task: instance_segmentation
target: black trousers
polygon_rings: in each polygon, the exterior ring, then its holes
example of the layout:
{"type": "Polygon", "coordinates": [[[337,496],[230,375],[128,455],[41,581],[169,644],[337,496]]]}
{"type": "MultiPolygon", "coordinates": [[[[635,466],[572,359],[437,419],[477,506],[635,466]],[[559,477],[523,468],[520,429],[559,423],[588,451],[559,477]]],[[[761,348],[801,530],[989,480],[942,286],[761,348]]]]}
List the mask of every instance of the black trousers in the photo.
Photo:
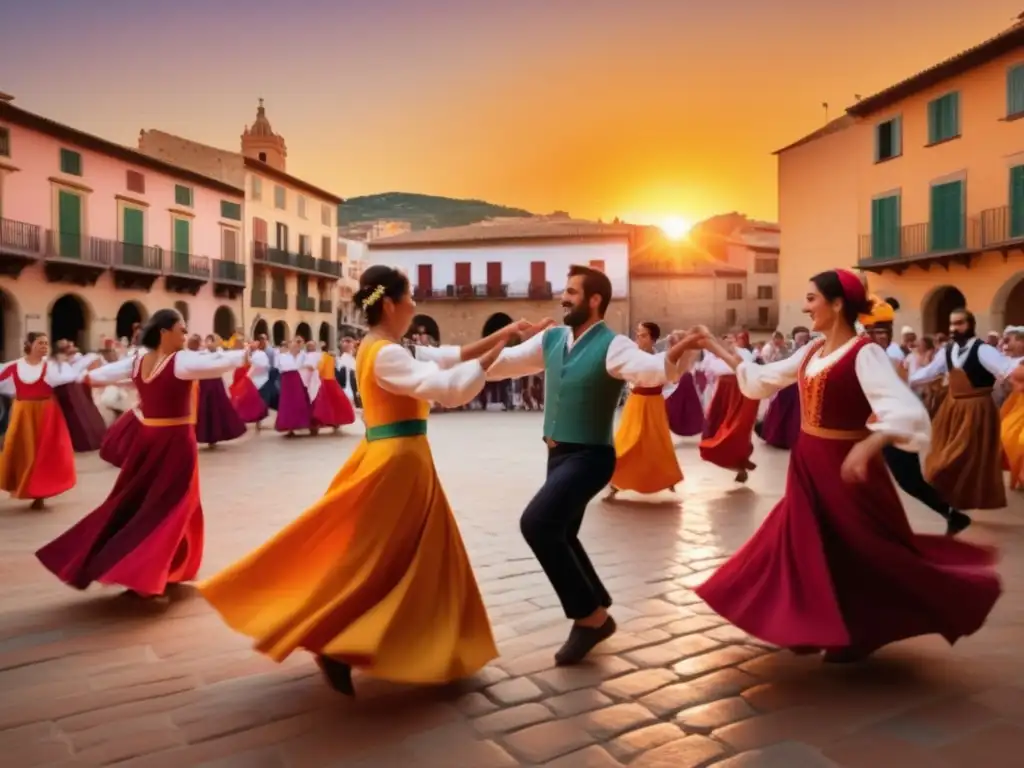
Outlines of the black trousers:
{"type": "Polygon", "coordinates": [[[578,537],[586,506],[610,481],[615,469],[615,448],[610,445],[590,445],[560,444],[549,448],[546,481],[524,510],[520,523],[522,533],[548,577],[558,596],[566,616],[571,619],[583,619],[600,607],[610,607],[612,600],[596,572],[578,537]]]}
{"type": "Polygon", "coordinates": [[[886,463],[900,488],[909,495],[918,500],[945,518],[948,518],[951,507],[937,490],[925,480],[921,469],[919,456],[888,445],[883,448],[883,455],[886,463]]]}

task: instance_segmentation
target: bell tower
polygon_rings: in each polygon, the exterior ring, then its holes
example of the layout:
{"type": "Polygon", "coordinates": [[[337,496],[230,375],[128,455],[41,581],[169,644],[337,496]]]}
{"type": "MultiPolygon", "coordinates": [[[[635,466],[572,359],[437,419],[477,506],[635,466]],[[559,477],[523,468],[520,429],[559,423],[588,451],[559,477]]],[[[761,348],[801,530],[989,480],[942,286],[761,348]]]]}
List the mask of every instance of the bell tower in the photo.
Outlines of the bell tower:
{"type": "Polygon", "coordinates": [[[260,161],[280,171],[286,171],[286,160],[287,152],[284,138],[274,133],[265,112],[264,101],[261,97],[259,100],[256,119],[252,125],[245,128],[241,137],[241,147],[243,155],[260,161]]]}

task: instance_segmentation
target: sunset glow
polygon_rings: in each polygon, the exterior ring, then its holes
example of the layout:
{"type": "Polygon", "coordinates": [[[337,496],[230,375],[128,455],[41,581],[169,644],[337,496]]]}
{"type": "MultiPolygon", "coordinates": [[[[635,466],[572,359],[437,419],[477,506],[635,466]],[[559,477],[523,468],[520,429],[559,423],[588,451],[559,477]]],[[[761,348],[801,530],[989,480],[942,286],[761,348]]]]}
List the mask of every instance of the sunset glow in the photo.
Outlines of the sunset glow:
{"type": "Polygon", "coordinates": [[[672,240],[680,240],[688,236],[693,226],[693,222],[680,216],[666,216],[658,225],[667,237],[672,240]]]}

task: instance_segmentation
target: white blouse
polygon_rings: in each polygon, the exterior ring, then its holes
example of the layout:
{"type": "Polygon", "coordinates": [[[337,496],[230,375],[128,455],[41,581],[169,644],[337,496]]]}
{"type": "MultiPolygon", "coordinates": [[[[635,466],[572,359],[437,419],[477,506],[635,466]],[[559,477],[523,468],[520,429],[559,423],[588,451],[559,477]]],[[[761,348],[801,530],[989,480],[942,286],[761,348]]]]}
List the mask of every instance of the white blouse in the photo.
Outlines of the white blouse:
{"type": "MultiPolygon", "coordinates": [[[[895,445],[905,451],[920,453],[928,451],[931,440],[931,424],[928,413],[921,401],[900,378],[885,350],[872,342],[863,346],[857,354],[855,365],[856,376],[864,394],[872,408],[876,421],[865,425],[869,430],[893,436],[896,440],[895,445]]],[[[763,399],[796,382],[801,364],[812,347],[806,346],[784,360],[764,365],[743,362],[736,370],[738,384],[743,394],[752,399],[763,399]]],[[[823,358],[819,352],[809,362],[805,372],[808,377],[818,375],[841,359],[859,339],[854,338],[823,358]]]]}
{"type": "MultiPolygon", "coordinates": [[[[618,333],[611,341],[607,351],[605,365],[610,376],[640,387],[659,387],[670,382],[676,382],[692,367],[697,355],[696,351],[686,351],[676,365],[672,364],[664,353],[651,354],[643,351],[634,341],[618,333]]],[[[533,375],[545,371],[543,341],[544,335],[553,329],[546,330],[513,347],[505,348],[487,372],[487,379],[494,381],[533,375]]],[[[587,329],[579,338],[574,339],[571,332],[566,334],[566,350],[570,349],[597,325],[587,329]]]]}
{"type": "MultiPolygon", "coordinates": [[[[999,350],[975,337],[962,347],[954,342],[950,342],[953,346],[953,367],[962,368],[971,350],[975,345],[979,345],[978,360],[985,369],[999,380],[1009,374],[1015,366],[1012,360],[1002,354],[999,350]]],[[[919,369],[909,376],[909,384],[914,385],[925,384],[935,380],[948,373],[947,354],[945,348],[938,349],[931,363],[919,369]]]]}
{"type": "Polygon", "coordinates": [[[251,367],[249,373],[250,378],[255,386],[259,389],[265,385],[269,378],[269,371],[271,366],[269,358],[265,351],[261,350],[253,350],[250,355],[250,361],[251,367]]]}
{"type": "Polygon", "coordinates": [[[278,369],[281,373],[287,372],[298,371],[300,368],[300,356],[293,355],[292,353],[281,353],[277,356],[277,360],[276,364],[278,369]]]}
{"type": "MultiPolygon", "coordinates": [[[[25,358],[21,358],[0,365],[0,373],[4,373],[11,365],[17,366],[17,376],[24,384],[31,384],[37,382],[42,374],[44,363],[48,363],[46,367],[46,375],[45,382],[53,388],[76,381],[79,377],[79,371],[69,364],[50,359],[34,365],[29,363],[25,358]]],[[[11,397],[16,397],[16,389],[13,377],[0,382],[0,395],[11,397]]]]}
{"type": "Polygon", "coordinates": [[[452,408],[467,404],[480,394],[486,382],[485,374],[478,361],[459,362],[459,347],[417,347],[415,356],[399,344],[386,344],[378,352],[373,366],[377,383],[388,392],[437,403],[446,408],[452,408]],[[451,349],[455,351],[453,360],[451,349]]]}
{"type": "MultiPolygon", "coordinates": [[[[192,380],[216,379],[230,372],[244,364],[246,354],[245,350],[226,351],[214,354],[188,350],[181,350],[174,356],[174,375],[179,379],[192,380]]],[[[92,384],[113,384],[131,377],[136,357],[132,356],[108,364],[83,374],[92,384]]],[[[140,350],[140,354],[145,354],[144,350],[140,350]]]]}

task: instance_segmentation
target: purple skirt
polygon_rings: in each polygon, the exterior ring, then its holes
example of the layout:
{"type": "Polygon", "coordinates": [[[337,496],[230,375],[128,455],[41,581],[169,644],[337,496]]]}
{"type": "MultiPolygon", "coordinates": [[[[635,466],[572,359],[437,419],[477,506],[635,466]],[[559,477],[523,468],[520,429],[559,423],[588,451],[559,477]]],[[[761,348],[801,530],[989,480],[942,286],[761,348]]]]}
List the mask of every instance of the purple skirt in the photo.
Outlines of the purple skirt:
{"type": "Polygon", "coordinates": [[[236,439],[246,433],[246,427],[231,402],[222,378],[202,380],[199,383],[198,404],[196,418],[196,438],[198,443],[211,445],[236,439]]]}
{"type": "Polygon", "coordinates": [[[98,408],[92,398],[91,390],[82,384],[73,382],[55,387],[54,392],[68,427],[74,452],[89,452],[99,450],[107,428],[106,424],[98,408]]]}
{"type": "Polygon", "coordinates": [[[704,413],[700,397],[697,391],[693,375],[687,372],[680,380],[677,387],[666,400],[666,405],[670,430],[678,436],[687,437],[701,434],[704,426],[704,413]]]}
{"type": "Polygon", "coordinates": [[[307,390],[298,371],[288,371],[281,374],[280,383],[280,391],[275,428],[279,432],[289,432],[310,429],[312,422],[312,406],[309,399],[307,390]]]}
{"type": "Polygon", "coordinates": [[[771,402],[761,427],[760,435],[767,444],[780,449],[790,449],[795,445],[800,433],[801,420],[799,390],[797,384],[793,384],[779,391],[771,402]]]}

